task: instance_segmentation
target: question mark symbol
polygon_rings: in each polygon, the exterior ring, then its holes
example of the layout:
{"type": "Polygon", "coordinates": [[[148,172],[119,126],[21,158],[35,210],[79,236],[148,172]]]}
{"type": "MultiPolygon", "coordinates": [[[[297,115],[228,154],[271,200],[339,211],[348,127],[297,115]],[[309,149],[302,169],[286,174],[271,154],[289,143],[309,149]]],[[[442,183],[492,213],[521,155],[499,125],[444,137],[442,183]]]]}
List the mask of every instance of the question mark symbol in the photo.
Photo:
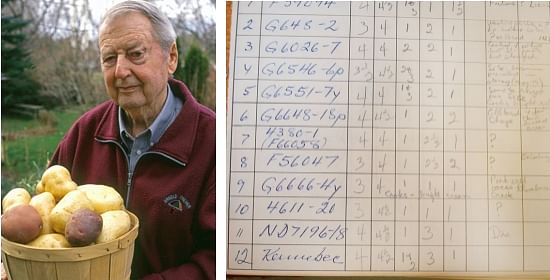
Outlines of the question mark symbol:
{"type": "Polygon", "coordinates": [[[497,214],[500,218],[500,212],[499,212],[503,205],[502,206],[502,202],[498,201],[496,204],[497,214]]]}
{"type": "Polygon", "coordinates": [[[491,148],[494,148],[494,142],[496,139],[496,134],[494,133],[490,133],[490,140],[491,148]]]}
{"type": "Polygon", "coordinates": [[[490,156],[489,158],[489,162],[491,166],[492,169],[493,166],[492,165],[494,164],[496,160],[494,156],[490,156]]]}

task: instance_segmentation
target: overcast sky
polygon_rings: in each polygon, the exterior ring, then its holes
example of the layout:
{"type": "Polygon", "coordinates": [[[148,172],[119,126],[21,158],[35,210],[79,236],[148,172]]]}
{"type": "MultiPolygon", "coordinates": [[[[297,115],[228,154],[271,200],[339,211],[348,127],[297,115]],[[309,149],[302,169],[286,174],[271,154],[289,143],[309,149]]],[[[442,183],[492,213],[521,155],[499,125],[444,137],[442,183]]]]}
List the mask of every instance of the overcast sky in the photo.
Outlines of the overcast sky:
{"type": "MultiPolygon", "coordinates": [[[[94,0],[90,2],[94,15],[98,19],[100,19],[107,9],[114,4],[124,0],[94,0]]],[[[183,8],[178,6],[174,0],[163,0],[161,1],[156,1],[159,8],[169,16],[173,16],[178,12],[175,12],[183,8]]],[[[199,2],[203,8],[204,15],[206,19],[214,20],[215,12],[214,6],[210,2],[209,0],[199,0],[199,2]]],[[[195,1],[188,1],[191,3],[195,3],[195,1]]]]}
{"type": "MultiPolygon", "coordinates": [[[[192,19],[193,18],[192,12],[196,7],[187,6],[183,7],[177,5],[175,0],[159,0],[155,2],[164,13],[170,17],[174,17],[183,10],[189,13],[188,17],[192,19]]],[[[90,0],[89,3],[95,23],[99,23],[102,17],[109,7],[117,3],[125,0],[90,0]]],[[[203,13],[204,19],[211,22],[215,22],[215,8],[213,4],[211,4],[210,0],[188,0],[188,4],[197,6],[200,3],[203,13]]],[[[85,31],[93,38],[97,36],[98,30],[88,24],[84,23],[85,25],[81,27],[81,30],[85,31]]],[[[82,0],[77,0],[76,6],[82,7],[82,0]]],[[[62,37],[63,30],[61,34],[62,37]]]]}

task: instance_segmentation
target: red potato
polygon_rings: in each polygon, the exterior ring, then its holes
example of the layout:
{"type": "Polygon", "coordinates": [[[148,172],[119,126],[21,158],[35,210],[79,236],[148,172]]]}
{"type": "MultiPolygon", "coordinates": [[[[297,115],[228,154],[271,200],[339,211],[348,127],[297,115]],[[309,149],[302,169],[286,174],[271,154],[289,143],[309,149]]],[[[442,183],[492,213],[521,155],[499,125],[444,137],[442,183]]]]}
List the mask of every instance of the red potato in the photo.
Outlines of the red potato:
{"type": "Polygon", "coordinates": [[[41,217],[38,211],[33,207],[29,205],[17,205],[7,210],[1,218],[1,232],[2,236],[11,241],[25,244],[33,240],[38,237],[43,226],[41,217]]]}
{"type": "Polygon", "coordinates": [[[72,246],[77,247],[85,246],[90,244],[96,240],[100,233],[102,229],[103,224],[102,217],[98,214],[91,210],[84,208],[76,211],[71,215],[66,225],[65,230],[65,236],[67,240],[72,246]]]}

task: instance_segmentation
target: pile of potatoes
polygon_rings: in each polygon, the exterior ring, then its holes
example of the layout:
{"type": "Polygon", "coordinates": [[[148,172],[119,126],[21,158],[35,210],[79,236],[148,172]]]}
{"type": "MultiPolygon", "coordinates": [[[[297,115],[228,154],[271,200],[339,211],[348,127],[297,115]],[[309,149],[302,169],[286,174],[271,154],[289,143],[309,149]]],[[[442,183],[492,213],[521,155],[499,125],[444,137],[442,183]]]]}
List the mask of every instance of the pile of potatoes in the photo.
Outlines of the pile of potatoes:
{"type": "Polygon", "coordinates": [[[70,173],[64,166],[55,165],[48,168],[44,173],[36,188],[36,194],[32,197],[24,188],[16,188],[7,193],[2,202],[3,214],[1,220],[1,233],[3,237],[11,241],[41,248],[61,248],[78,247],[108,242],[116,239],[130,230],[131,226],[130,217],[124,208],[123,199],[117,191],[110,186],[88,184],[79,186],[72,181],[70,173]]]}

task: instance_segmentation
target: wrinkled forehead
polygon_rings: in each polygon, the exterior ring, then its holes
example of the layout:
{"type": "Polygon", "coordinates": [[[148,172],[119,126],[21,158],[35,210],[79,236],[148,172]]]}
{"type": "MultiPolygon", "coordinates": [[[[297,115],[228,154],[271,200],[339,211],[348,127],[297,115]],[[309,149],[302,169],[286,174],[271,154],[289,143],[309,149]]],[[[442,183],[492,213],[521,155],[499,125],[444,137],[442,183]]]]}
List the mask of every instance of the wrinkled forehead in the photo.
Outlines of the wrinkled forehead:
{"type": "Polygon", "coordinates": [[[104,18],[100,26],[99,31],[99,44],[101,44],[102,40],[106,37],[120,36],[124,34],[128,31],[136,29],[147,35],[152,37],[153,39],[157,39],[154,33],[150,20],[146,16],[139,12],[135,11],[122,10],[115,13],[111,13],[108,17],[104,18]]]}

